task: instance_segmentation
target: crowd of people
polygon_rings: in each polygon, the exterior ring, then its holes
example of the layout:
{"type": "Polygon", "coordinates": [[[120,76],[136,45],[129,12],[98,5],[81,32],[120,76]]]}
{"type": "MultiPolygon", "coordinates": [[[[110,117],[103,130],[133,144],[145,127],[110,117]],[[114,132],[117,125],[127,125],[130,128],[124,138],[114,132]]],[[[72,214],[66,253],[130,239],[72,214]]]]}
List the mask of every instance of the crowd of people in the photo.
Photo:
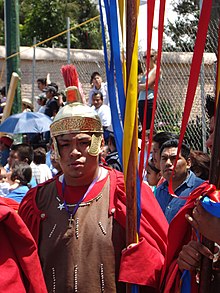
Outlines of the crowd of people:
{"type": "MultiPolygon", "coordinates": [[[[178,156],[179,135],[175,133],[161,132],[154,134],[149,158],[145,168],[145,175],[141,187],[141,211],[139,241],[126,246],[126,196],[122,163],[119,157],[111,124],[111,115],[108,90],[99,73],[95,71],[91,76],[91,88],[87,104],[80,102],[67,103],[69,97],[59,93],[57,84],[52,82],[48,83],[46,78],[39,78],[37,81],[40,92],[37,98],[38,111],[47,115],[53,119],[45,147],[41,145],[34,146],[29,143],[14,143],[12,137],[6,134],[0,138],[1,165],[0,174],[0,199],[2,226],[1,234],[5,234],[3,225],[9,225],[7,234],[4,238],[3,246],[9,246],[6,257],[0,256],[4,265],[0,265],[1,278],[0,291],[13,292],[9,270],[9,265],[16,273],[14,288],[20,288],[18,292],[126,292],[126,283],[138,284],[140,292],[180,292],[180,280],[184,270],[189,270],[192,276],[193,288],[198,289],[198,276],[202,255],[213,260],[215,254],[198,241],[192,231],[195,229],[210,240],[220,245],[219,234],[219,218],[208,214],[197,200],[208,186],[210,156],[198,150],[192,150],[188,144],[183,142],[178,156]],[[18,249],[14,249],[9,239],[24,239],[18,243],[18,249]],[[14,229],[8,222],[7,214],[13,219],[14,229]],[[30,262],[37,266],[33,271],[30,262]],[[16,227],[21,227],[15,236],[16,227]],[[12,263],[8,263],[8,259],[13,259],[12,263]]],[[[146,93],[146,71],[142,77],[139,86],[138,107],[140,121],[143,125],[144,103],[147,98],[148,107],[146,129],[150,128],[156,66],[156,52],[151,51],[148,81],[148,93],[146,93]]],[[[207,141],[207,147],[212,149],[214,124],[214,98],[207,96],[207,111],[210,122],[210,135],[207,141]]],[[[217,273],[213,282],[213,288],[219,282],[217,273]]],[[[26,111],[33,111],[32,107],[26,103],[26,111]]],[[[147,144],[144,153],[149,152],[147,144]]]]}

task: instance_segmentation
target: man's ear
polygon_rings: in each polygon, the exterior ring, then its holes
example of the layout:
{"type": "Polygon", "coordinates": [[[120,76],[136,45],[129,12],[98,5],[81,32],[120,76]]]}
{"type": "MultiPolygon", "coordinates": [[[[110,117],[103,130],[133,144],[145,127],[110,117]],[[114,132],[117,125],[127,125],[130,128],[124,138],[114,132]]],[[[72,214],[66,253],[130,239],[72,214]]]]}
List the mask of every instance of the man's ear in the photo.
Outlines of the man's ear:
{"type": "Polygon", "coordinates": [[[187,164],[187,169],[190,169],[191,167],[191,159],[189,158],[186,160],[187,164]]]}
{"type": "Polygon", "coordinates": [[[28,163],[28,158],[25,158],[24,161],[26,163],[28,163]]]}
{"type": "Polygon", "coordinates": [[[103,150],[104,145],[105,146],[104,136],[102,135],[101,143],[100,152],[99,150],[99,155],[102,154],[103,150]]]}

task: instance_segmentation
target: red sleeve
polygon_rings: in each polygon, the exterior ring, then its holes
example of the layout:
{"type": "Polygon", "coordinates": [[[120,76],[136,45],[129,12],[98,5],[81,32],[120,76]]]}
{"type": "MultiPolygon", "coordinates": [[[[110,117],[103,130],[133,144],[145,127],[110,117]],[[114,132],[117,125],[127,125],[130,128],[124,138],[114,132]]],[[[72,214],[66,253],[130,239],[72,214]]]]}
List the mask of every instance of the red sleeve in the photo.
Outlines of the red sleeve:
{"type": "MultiPolygon", "coordinates": [[[[142,210],[141,219],[140,236],[139,243],[134,247],[124,250],[122,255],[119,280],[125,282],[143,285],[145,285],[156,288],[159,286],[160,273],[162,269],[166,252],[167,235],[168,225],[167,221],[156,199],[149,186],[143,183],[141,197],[141,206],[142,210]]],[[[111,210],[115,208],[114,218],[124,227],[126,223],[126,197],[124,189],[124,183],[123,174],[115,171],[116,175],[110,175],[111,180],[116,182],[113,186],[115,185],[115,193],[111,195],[111,199],[110,206],[111,210]]],[[[110,191],[113,193],[113,189],[110,191]]]]}
{"type": "Polygon", "coordinates": [[[1,243],[1,249],[4,253],[0,253],[0,292],[17,292],[40,293],[46,293],[47,291],[42,272],[40,263],[37,252],[37,246],[28,229],[17,213],[8,206],[4,204],[0,200],[0,221],[1,243]]]}

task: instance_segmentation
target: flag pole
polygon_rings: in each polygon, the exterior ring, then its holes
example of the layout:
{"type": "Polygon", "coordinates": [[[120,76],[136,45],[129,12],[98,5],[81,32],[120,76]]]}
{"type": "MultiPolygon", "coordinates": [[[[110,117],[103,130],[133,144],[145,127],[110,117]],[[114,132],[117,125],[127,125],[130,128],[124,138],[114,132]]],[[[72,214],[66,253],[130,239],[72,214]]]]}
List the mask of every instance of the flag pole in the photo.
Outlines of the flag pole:
{"type": "MultiPolygon", "coordinates": [[[[127,231],[128,231],[126,239],[127,245],[136,242],[137,236],[137,219],[136,196],[136,175],[137,169],[136,156],[138,148],[137,143],[137,122],[135,118],[133,136],[127,170],[130,170],[127,172],[126,185],[126,192],[127,200],[126,204],[127,212],[127,231]]],[[[127,0],[127,14],[126,20],[127,18],[126,27],[126,73],[127,77],[126,92],[129,95],[128,88],[129,79],[132,68],[131,68],[133,52],[135,41],[136,30],[137,22],[137,6],[136,1],[131,0],[127,0]]],[[[137,97],[132,97],[133,99],[137,99],[137,97]]],[[[137,110],[136,112],[136,117],[137,119],[137,110]]],[[[126,95],[126,101],[128,98],[126,95]]]]}

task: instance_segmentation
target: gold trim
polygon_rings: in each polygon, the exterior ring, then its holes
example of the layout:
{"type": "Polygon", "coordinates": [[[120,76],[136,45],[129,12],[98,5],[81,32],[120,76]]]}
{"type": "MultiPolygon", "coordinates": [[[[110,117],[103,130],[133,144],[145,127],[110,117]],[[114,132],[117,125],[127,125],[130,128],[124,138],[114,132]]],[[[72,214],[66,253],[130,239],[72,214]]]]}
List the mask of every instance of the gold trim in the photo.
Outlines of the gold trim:
{"type": "Polygon", "coordinates": [[[93,118],[87,117],[80,117],[74,116],[76,117],[65,117],[56,121],[53,122],[50,127],[51,135],[51,137],[69,133],[89,132],[98,133],[103,133],[103,129],[100,121],[97,120],[93,118]]]}

